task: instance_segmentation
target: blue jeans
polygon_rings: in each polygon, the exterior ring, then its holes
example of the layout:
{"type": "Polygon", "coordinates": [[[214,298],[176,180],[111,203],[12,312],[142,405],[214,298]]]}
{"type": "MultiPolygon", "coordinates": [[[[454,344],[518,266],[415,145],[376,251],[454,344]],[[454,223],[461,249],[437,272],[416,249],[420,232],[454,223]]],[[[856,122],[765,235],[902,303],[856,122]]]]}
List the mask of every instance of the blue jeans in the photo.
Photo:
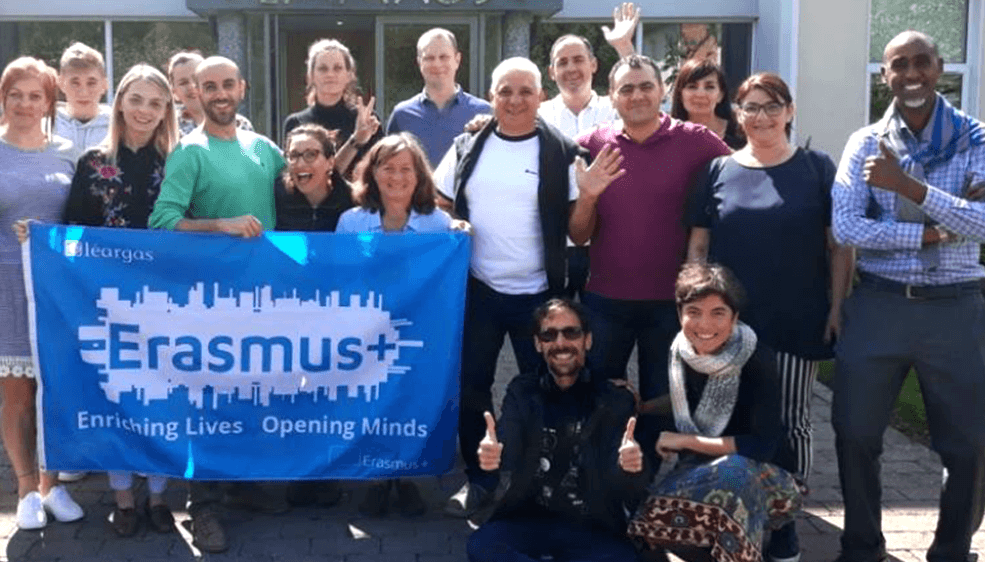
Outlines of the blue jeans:
{"type": "Polygon", "coordinates": [[[637,558],[636,550],[627,538],[587,527],[570,523],[559,518],[545,518],[498,519],[485,524],[472,534],[467,545],[467,552],[470,562],[530,562],[542,560],[546,555],[556,562],[635,562],[637,558]]]}
{"type": "Polygon", "coordinates": [[[850,562],[875,562],[886,550],[881,528],[880,458],[883,448],[883,437],[897,394],[910,367],[915,368],[923,394],[933,447],[949,474],[941,492],[937,530],[926,557],[929,562],[965,562],[973,534],[981,525],[985,503],[985,366],[985,304],[975,283],[951,297],[913,300],[864,279],[844,305],[842,333],[837,345],[832,416],[841,485],[845,504],[845,523],[841,541],[843,558],[850,562]]]}
{"type": "Polygon", "coordinates": [[[520,373],[533,372],[542,360],[533,343],[533,311],[547,300],[547,292],[525,295],[509,295],[497,292],[471,276],[468,282],[462,352],[461,385],[461,399],[459,425],[459,439],[469,481],[481,485],[491,492],[497,482],[492,475],[481,470],[478,465],[477,450],[485,432],[484,411],[493,411],[491,387],[494,383],[497,361],[506,333],[509,335],[520,373]]]}
{"type": "MultiPolygon", "coordinates": [[[[589,312],[593,339],[593,343],[587,359],[594,379],[627,379],[626,368],[634,346],[638,346],[639,393],[643,401],[668,393],[668,359],[670,345],[680,329],[675,303],[671,301],[611,299],[586,290],[583,294],[583,303],[589,312]]],[[[657,467],[659,462],[654,445],[661,429],[667,429],[664,425],[667,421],[654,416],[642,416],[637,425],[637,438],[653,467],[657,467]]]]}

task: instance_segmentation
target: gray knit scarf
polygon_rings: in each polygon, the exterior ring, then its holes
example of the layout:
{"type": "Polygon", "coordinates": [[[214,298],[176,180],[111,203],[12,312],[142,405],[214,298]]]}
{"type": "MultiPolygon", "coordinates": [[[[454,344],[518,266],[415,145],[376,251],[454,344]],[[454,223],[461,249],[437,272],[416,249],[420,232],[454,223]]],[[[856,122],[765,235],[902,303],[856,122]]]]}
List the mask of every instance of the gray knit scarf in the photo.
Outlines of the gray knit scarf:
{"type": "Polygon", "coordinates": [[[671,345],[670,354],[669,377],[670,392],[676,428],[681,433],[715,437],[720,437],[730,419],[737,400],[741,370],[754,351],[757,343],[757,336],[749,326],[741,322],[736,322],[733,333],[719,352],[713,355],[698,355],[681,330],[671,345]],[[686,393],[684,366],[685,361],[692,369],[709,377],[692,419],[686,393]]]}

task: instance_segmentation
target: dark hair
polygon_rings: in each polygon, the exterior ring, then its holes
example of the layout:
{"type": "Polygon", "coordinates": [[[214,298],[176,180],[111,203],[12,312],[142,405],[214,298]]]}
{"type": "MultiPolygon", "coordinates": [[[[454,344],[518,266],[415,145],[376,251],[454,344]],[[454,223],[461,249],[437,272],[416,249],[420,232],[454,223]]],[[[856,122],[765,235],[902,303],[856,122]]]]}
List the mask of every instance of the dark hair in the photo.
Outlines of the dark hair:
{"type": "MultiPolygon", "coordinates": [[[[741,105],[742,101],[752,90],[757,89],[762,91],[774,101],[788,106],[793,104],[793,98],[787,85],[780,76],[774,73],[766,72],[761,72],[748,77],[737,89],[735,97],[735,101],[737,105],[741,105]]],[[[788,122],[785,127],[785,131],[788,138],[790,137],[792,130],[792,122],[788,122]]]]}
{"type": "Polygon", "coordinates": [[[581,42],[586,49],[590,58],[595,58],[594,51],[592,46],[588,39],[582,36],[573,34],[566,34],[559,37],[555,40],[550,48],[548,66],[552,66],[555,52],[559,46],[563,43],[573,39],[581,42]]]}
{"type": "MultiPolygon", "coordinates": [[[[337,150],[336,146],[338,131],[334,130],[329,130],[318,124],[310,123],[298,126],[286,134],[283,147],[285,158],[293,138],[300,135],[309,135],[319,142],[323,155],[327,158],[335,157],[337,150]]],[[[293,192],[295,188],[294,182],[291,176],[289,166],[283,166],[282,179],[287,192],[293,192]]],[[[343,179],[333,167],[330,171],[329,178],[334,186],[343,179]]]]}
{"type": "Polygon", "coordinates": [[[727,121],[731,124],[735,121],[725,75],[721,67],[710,59],[690,59],[682,65],[673,85],[671,116],[683,121],[689,120],[689,115],[683,104],[682,93],[686,86],[704,79],[708,76],[714,74],[717,79],[718,86],[722,93],[722,98],[714,109],[714,114],[718,117],[727,121]]]}
{"type": "Polygon", "coordinates": [[[432,171],[422,147],[414,135],[405,132],[389,135],[378,141],[361,160],[354,175],[356,182],[353,197],[362,208],[372,211],[378,211],[381,215],[385,213],[379,187],[373,174],[379,167],[399,153],[406,151],[411,155],[417,180],[410,207],[419,214],[429,214],[435,210],[435,198],[437,190],[432,175],[432,171]]]}
{"type": "Polygon", "coordinates": [[[685,305],[711,295],[718,295],[736,313],[740,311],[745,304],[746,298],[745,290],[729,268],[719,264],[697,263],[690,263],[684,265],[678,275],[675,286],[675,301],[679,312],[685,305]]]}
{"type": "Polygon", "coordinates": [[[567,310],[573,313],[579,320],[580,326],[585,333],[591,333],[591,328],[589,322],[588,315],[585,309],[582,305],[567,298],[552,298],[536,308],[533,314],[532,333],[535,334],[540,333],[541,325],[550,313],[556,310],[567,310]]]}
{"type": "Polygon", "coordinates": [[[614,78],[618,69],[626,65],[632,69],[640,69],[647,65],[652,68],[657,79],[657,84],[663,89],[663,80],[657,63],[651,58],[647,56],[638,54],[632,54],[618,60],[611,69],[608,78],[610,91],[615,91],[615,85],[614,78]]]}

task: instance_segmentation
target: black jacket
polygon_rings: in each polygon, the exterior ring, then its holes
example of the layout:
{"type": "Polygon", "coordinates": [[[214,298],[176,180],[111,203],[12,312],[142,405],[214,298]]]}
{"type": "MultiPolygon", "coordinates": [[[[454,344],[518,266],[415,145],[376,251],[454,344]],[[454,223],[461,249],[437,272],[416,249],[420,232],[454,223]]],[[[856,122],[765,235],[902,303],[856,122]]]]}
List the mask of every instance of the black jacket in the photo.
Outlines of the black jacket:
{"type": "MultiPolygon", "coordinates": [[[[588,151],[566,137],[561,132],[538,117],[536,124],[536,132],[540,142],[538,204],[544,249],[545,265],[550,293],[557,295],[563,293],[566,277],[566,242],[570,204],[569,197],[569,178],[568,171],[576,156],[581,155],[587,162],[591,160],[588,151]]],[[[469,207],[464,187],[472,174],[484,145],[498,124],[494,118],[477,134],[465,133],[455,138],[454,145],[458,157],[455,175],[453,208],[456,215],[465,220],[469,220],[469,207]]]]}
{"type": "Polygon", "coordinates": [[[355,206],[351,187],[336,170],[332,170],[332,192],[316,207],[312,207],[308,199],[298,189],[288,192],[281,178],[276,179],[274,187],[276,215],[276,231],[307,231],[334,232],[340,217],[345,211],[355,206]]]}
{"type": "Polygon", "coordinates": [[[572,393],[587,404],[589,414],[583,424],[578,462],[581,470],[579,485],[581,496],[588,506],[585,524],[624,535],[627,523],[624,506],[630,509],[644,491],[649,480],[648,466],[638,474],[625,473],[618,465],[618,452],[628,419],[634,414],[635,402],[631,392],[608,381],[592,384],[586,370],[572,388],[561,391],[544,365],[538,372],[519,375],[510,382],[503,403],[502,415],[497,424],[497,436],[504,445],[492,519],[508,518],[514,515],[525,515],[539,491],[535,485],[535,476],[540,464],[540,443],[545,415],[552,393],[572,393]]]}

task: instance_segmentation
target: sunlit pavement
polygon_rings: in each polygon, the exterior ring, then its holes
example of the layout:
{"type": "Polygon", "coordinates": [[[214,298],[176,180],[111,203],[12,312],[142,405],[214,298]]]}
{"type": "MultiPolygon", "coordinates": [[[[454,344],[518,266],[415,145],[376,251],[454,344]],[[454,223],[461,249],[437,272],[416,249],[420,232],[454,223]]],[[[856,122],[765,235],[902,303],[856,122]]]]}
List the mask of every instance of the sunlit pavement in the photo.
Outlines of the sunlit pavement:
{"type": "MultiPolygon", "coordinates": [[[[407,519],[395,514],[381,519],[360,518],[356,508],[364,491],[365,483],[345,484],[347,492],[340,505],[334,507],[297,509],[280,516],[259,515],[241,511],[227,511],[224,516],[231,549],[220,555],[204,555],[192,547],[190,534],[183,527],[178,534],[159,535],[142,527],[136,538],[118,539],[105,523],[114,503],[104,475],[94,474],[68,487],[87,512],[85,520],[72,524],[51,523],[44,531],[18,531],[15,522],[15,478],[6,456],[0,456],[0,545],[0,561],[124,561],[203,560],[312,562],[317,561],[360,562],[464,562],[466,541],[471,529],[465,521],[443,516],[441,509],[446,499],[464,482],[460,470],[442,477],[422,478],[418,482],[431,511],[423,517],[407,519]]],[[[936,510],[942,470],[937,455],[892,429],[886,435],[883,462],[883,526],[891,557],[900,562],[923,561],[936,525],[936,510]]],[[[798,524],[804,562],[826,562],[836,558],[843,510],[838,482],[833,433],[830,424],[830,391],[819,383],[815,387],[812,418],[815,430],[815,458],[807,507],[798,524]]],[[[507,382],[515,373],[515,363],[507,345],[501,357],[493,396],[498,404],[507,382]]],[[[188,519],[183,509],[185,485],[173,481],[167,496],[180,524],[188,519]]],[[[985,553],[985,533],[978,532],[973,545],[985,553]]]]}

